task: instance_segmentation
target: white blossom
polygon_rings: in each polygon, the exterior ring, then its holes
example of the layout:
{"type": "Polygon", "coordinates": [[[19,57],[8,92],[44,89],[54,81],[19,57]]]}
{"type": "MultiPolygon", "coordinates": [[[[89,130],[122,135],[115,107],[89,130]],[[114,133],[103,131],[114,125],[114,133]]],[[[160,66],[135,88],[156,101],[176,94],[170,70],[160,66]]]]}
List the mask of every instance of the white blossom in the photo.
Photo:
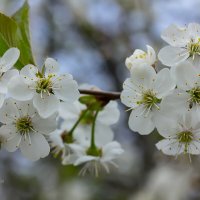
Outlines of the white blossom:
{"type": "Polygon", "coordinates": [[[169,66],[173,66],[178,64],[183,61],[188,60],[192,61],[194,66],[199,66],[200,62],[200,25],[196,23],[191,23],[186,27],[179,27],[175,25],[171,25],[163,32],[161,36],[163,40],[165,40],[169,45],[162,48],[158,54],[158,58],[164,65],[169,66]]]}
{"type": "MultiPolygon", "coordinates": [[[[102,141],[102,139],[98,139],[99,137],[104,139],[104,141],[110,140],[111,142],[114,137],[114,134],[110,126],[111,125],[115,124],[119,119],[120,113],[117,104],[118,103],[114,101],[110,101],[98,114],[95,125],[96,129],[95,128],[96,141],[97,143],[101,141],[102,141]],[[104,130],[103,132],[101,131],[104,130]]],[[[66,102],[61,102],[59,110],[59,115],[64,119],[63,128],[70,130],[77,121],[83,112],[85,112],[87,108],[84,104],[82,104],[78,101],[77,101],[72,104],[64,103],[66,102]]],[[[80,123],[75,131],[75,135],[77,131],[80,135],[85,135],[86,139],[90,141],[91,130],[91,126],[93,122],[94,115],[94,111],[89,110],[86,114],[84,118],[80,121],[80,123]]]]}
{"type": "Polygon", "coordinates": [[[126,67],[130,70],[134,67],[139,65],[142,64],[147,64],[153,66],[154,66],[157,60],[156,59],[156,55],[155,51],[152,47],[147,45],[147,52],[142,51],[144,50],[136,49],[130,57],[126,58],[125,63],[126,67]]]}
{"type": "Polygon", "coordinates": [[[199,73],[200,75],[200,69],[193,67],[191,63],[186,61],[177,65],[175,69],[174,70],[174,76],[176,81],[177,87],[172,93],[165,97],[161,103],[161,106],[162,112],[166,114],[175,113],[180,112],[178,113],[183,113],[186,111],[190,110],[190,109],[199,111],[200,107],[200,78],[199,73]]]}
{"type": "Polygon", "coordinates": [[[14,69],[11,69],[17,61],[19,57],[20,53],[18,49],[16,48],[11,48],[7,50],[0,59],[0,106],[1,108],[3,104],[8,91],[8,90],[7,86],[9,81],[13,76],[18,74],[18,70],[14,69]]]}
{"type": "Polygon", "coordinates": [[[131,77],[126,80],[123,85],[123,90],[121,94],[121,99],[122,103],[129,107],[130,107],[131,113],[129,119],[129,127],[134,131],[138,132],[143,135],[149,134],[154,130],[157,118],[159,117],[160,103],[163,97],[165,97],[170,91],[174,89],[175,85],[170,75],[170,72],[168,68],[163,69],[156,74],[155,70],[150,66],[145,64],[140,66],[133,68],[131,72],[131,77]]]}
{"type": "Polygon", "coordinates": [[[100,172],[104,170],[108,173],[110,172],[110,171],[109,167],[112,166],[117,167],[117,165],[114,161],[117,157],[123,153],[124,151],[119,143],[115,141],[112,141],[97,147],[95,154],[92,155],[88,152],[89,148],[89,144],[83,143],[85,144],[74,144],[70,145],[72,149],[77,156],[77,158],[73,165],[77,166],[83,164],[85,164],[84,165],[80,172],[81,175],[85,175],[88,172],[95,175],[96,176],[98,176],[100,172]]]}
{"type": "Polygon", "coordinates": [[[75,143],[75,144],[80,142],[86,140],[85,135],[84,135],[78,131],[74,132],[73,135],[69,135],[69,133],[66,127],[62,123],[61,128],[62,129],[57,129],[53,132],[52,132],[49,137],[50,147],[51,145],[53,155],[56,157],[61,154],[62,164],[65,165],[73,164],[75,160],[77,157],[73,152],[70,146],[71,144],[75,143]],[[69,139],[66,139],[67,138],[69,139]],[[66,141],[67,140],[69,141],[66,141]]]}
{"type": "Polygon", "coordinates": [[[48,118],[44,119],[40,117],[37,111],[33,106],[32,101],[28,101],[20,102],[10,98],[5,101],[0,113],[0,122],[4,124],[0,128],[0,133],[7,135],[6,142],[2,146],[10,152],[14,152],[19,148],[24,156],[32,160],[37,160],[40,158],[46,157],[49,153],[50,149],[49,145],[45,137],[46,136],[56,129],[56,116],[54,115],[48,118]]]}
{"type": "Polygon", "coordinates": [[[158,132],[165,138],[158,143],[157,142],[156,147],[164,153],[168,155],[176,155],[176,156],[183,153],[194,154],[200,154],[200,125],[199,123],[200,119],[196,111],[189,111],[184,114],[180,114],[172,115],[169,117],[164,117],[160,118],[160,122],[157,127],[158,132]]]}
{"type": "Polygon", "coordinates": [[[47,58],[45,62],[44,72],[39,72],[38,68],[30,64],[26,66],[20,71],[20,75],[12,78],[8,86],[11,97],[18,100],[23,101],[29,100],[33,98],[33,104],[41,116],[44,118],[48,117],[57,111],[61,100],[69,103],[73,102],[79,98],[79,94],[77,82],[73,78],[70,74],[59,75],[58,72],[59,69],[57,61],[51,58],[47,58]]]}

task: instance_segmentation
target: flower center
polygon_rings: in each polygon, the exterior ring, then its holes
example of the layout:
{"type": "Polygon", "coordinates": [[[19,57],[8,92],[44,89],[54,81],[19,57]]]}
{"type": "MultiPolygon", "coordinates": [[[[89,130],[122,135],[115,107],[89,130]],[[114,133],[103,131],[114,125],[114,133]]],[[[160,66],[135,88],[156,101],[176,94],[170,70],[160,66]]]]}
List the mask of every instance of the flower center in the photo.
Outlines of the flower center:
{"type": "Polygon", "coordinates": [[[15,125],[17,129],[18,132],[22,135],[24,135],[32,131],[33,129],[33,127],[31,119],[29,116],[25,116],[25,117],[20,118],[16,121],[15,125]]]}
{"type": "Polygon", "coordinates": [[[50,79],[50,77],[48,78],[42,78],[37,81],[36,88],[36,92],[39,93],[48,93],[48,94],[52,93],[52,83],[50,79]]]}
{"type": "Polygon", "coordinates": [[[199,37],[198,42],[194,43],[191,42],[188,46],[189,51],[190,55],[190,58],[191,56],[194,60],[195,55],[200,55],[200,39],[199,37]]]}
{"type": "Polygon", "coordinates": [[[70,144],[74,142],[74,138],[73,138],[72,134],[70,134],[66,131],[64,131],[61,136],[62,139],[65,143],[70,144]]]}
{"type": "Polygon", "coordinates": [[[177,135],[179,143],[184,144],[184,153],[188,153],[189,145],[192,141],[193,140],[193,136],[192,132],[188,131],[184,131],[177,134],[177,135]]]}
{"type": "Polygon", "coordinates": [[[186,144],[190,143],[193,139],[193,135],[192,132],[188,131],[184,131],[179,133],[178,134],[178,141],[181,143],[185,143],[186,144]]]}
{"type": "Polygon", "coordinates": [[[151,109],[153,107],[155,107],[159,109],[160,108],[156,105],[161,102],[161,99],[158,99],[153,91],[149,90],[147,91],[145,91],[142,96],[142,99],[141,100],[137,102],[137,104],[141,104],[145,105],[146,108],[151,109]]]}
{"type": "Polygon", "coordinates": [[[197,88],[194,88],[188,91],[188,92],[190,95],[190,108],[192,108],[193,104],[200,104],[200,87],[195,87],[197,88]]]}
{"type": "Polygon", "coordinates": [[[142,59],[146,58],[147,54],[146,53],[142,53],[138,55],[134,58],[138,59],[142,59]]]}

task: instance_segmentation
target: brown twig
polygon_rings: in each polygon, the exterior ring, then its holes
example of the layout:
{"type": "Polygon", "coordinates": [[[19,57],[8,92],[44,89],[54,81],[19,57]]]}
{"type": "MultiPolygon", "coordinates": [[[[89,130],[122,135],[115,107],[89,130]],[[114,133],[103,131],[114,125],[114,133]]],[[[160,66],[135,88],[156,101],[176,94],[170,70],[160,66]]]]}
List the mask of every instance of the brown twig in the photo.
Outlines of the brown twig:
{"type": "Polygon", "coordinates": [[[115,100],[120,99],[120,94],[122,93],[118,92],[107,92],[103,91],[93,90],[79,89],[80,94],[84,94],[93,95],[99,98],[104,99],[111,100],[115,100]]]}

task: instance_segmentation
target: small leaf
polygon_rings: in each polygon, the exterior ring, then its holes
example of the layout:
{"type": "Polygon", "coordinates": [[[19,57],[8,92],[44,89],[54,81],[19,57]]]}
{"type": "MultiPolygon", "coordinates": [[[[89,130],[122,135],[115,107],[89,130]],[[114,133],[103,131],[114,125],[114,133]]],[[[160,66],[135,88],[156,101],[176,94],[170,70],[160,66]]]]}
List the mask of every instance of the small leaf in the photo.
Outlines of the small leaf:
{"type": "Polygon", "coordinates": [[[20,57],[18,61],[15,65],[16,68],[19,69],[23,68],[25,65],[30,64],[34,64],[34,61],[32,53],[30,41],[29,26],[29,7],[27,2],[25,1],[24,5],[12,16],[12,18],[0,13],[0,56],[2,56],[5,52],[7,50],[12,47],[17,47],[20,51],[20,57]]]}
{"type": "Polygon", "coordinates": [[[12,19],[17,23],[18,27],[16,34],[16,38],[17,46],[19,49],[21,53],[20,54],[19,62],[15,65],[20,69],[26,65],[29,64],[35,64],[33,56],[32,51],[30,40],[29,23],[29,6],[26,0],[24,4],[12,17],[12,19]]]}
{"type": "Polygon", "coordinates": [[[16,22],[7,16],[1,13],[0,14],[0,56],[2,56],[8,48],[12,47],[16,47],[16,38],[17,26],[16,22]]]}

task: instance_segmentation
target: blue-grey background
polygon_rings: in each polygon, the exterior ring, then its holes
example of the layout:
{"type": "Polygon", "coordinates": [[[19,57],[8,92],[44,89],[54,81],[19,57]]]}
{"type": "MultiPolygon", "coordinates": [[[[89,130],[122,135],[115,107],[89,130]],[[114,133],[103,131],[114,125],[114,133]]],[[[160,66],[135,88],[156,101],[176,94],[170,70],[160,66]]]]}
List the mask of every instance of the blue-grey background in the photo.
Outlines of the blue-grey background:
{"type": "MultiPolygon", "coordinates": [[[[184,25],[190,22],[200,22],[200,0],[195,0],[29,0],[31,11],[30,19],[31,25],[31,35],[34,54],[38,64],[41,65],[47,56],[52,56],[59,61],[62,72],[70,72],[79,83],[88,83],[109,91],[121,91],[123,81],[130,75],[124,64],[125,58],[132,54],[133,50],[137,48],[146,49],[146,44],[153,46],[157,52],[164,44],[160,37],[161,31],[172,23],[184,25]]],[[[120,122],[114,128],[116,135],[116,139],[120,141],[125,151],[124,155],[119,159],[119,169],[97,179],[90,177],[77,177],[78,168],[61,166],[59,159],[55,159],[50,156],[37,162],[31,162],[21,156],[19,152],[9,153],[1,150],[0,154],[0,200],[7,200],[121,200],[200,200],[200,165],[198,157],[192,157],[192,164],[186,155],[175,159],[164,155],[157,151],[154,145],[159,139],[156,133],[149,136],[141,136],[129,130],[127,124],[128,114],[123,105],[119,102],[121,113],[120,122]]],[[[23,0],[0,0],[0,11],[8,15],[12,14],[23,4],[23,0]]]]}

